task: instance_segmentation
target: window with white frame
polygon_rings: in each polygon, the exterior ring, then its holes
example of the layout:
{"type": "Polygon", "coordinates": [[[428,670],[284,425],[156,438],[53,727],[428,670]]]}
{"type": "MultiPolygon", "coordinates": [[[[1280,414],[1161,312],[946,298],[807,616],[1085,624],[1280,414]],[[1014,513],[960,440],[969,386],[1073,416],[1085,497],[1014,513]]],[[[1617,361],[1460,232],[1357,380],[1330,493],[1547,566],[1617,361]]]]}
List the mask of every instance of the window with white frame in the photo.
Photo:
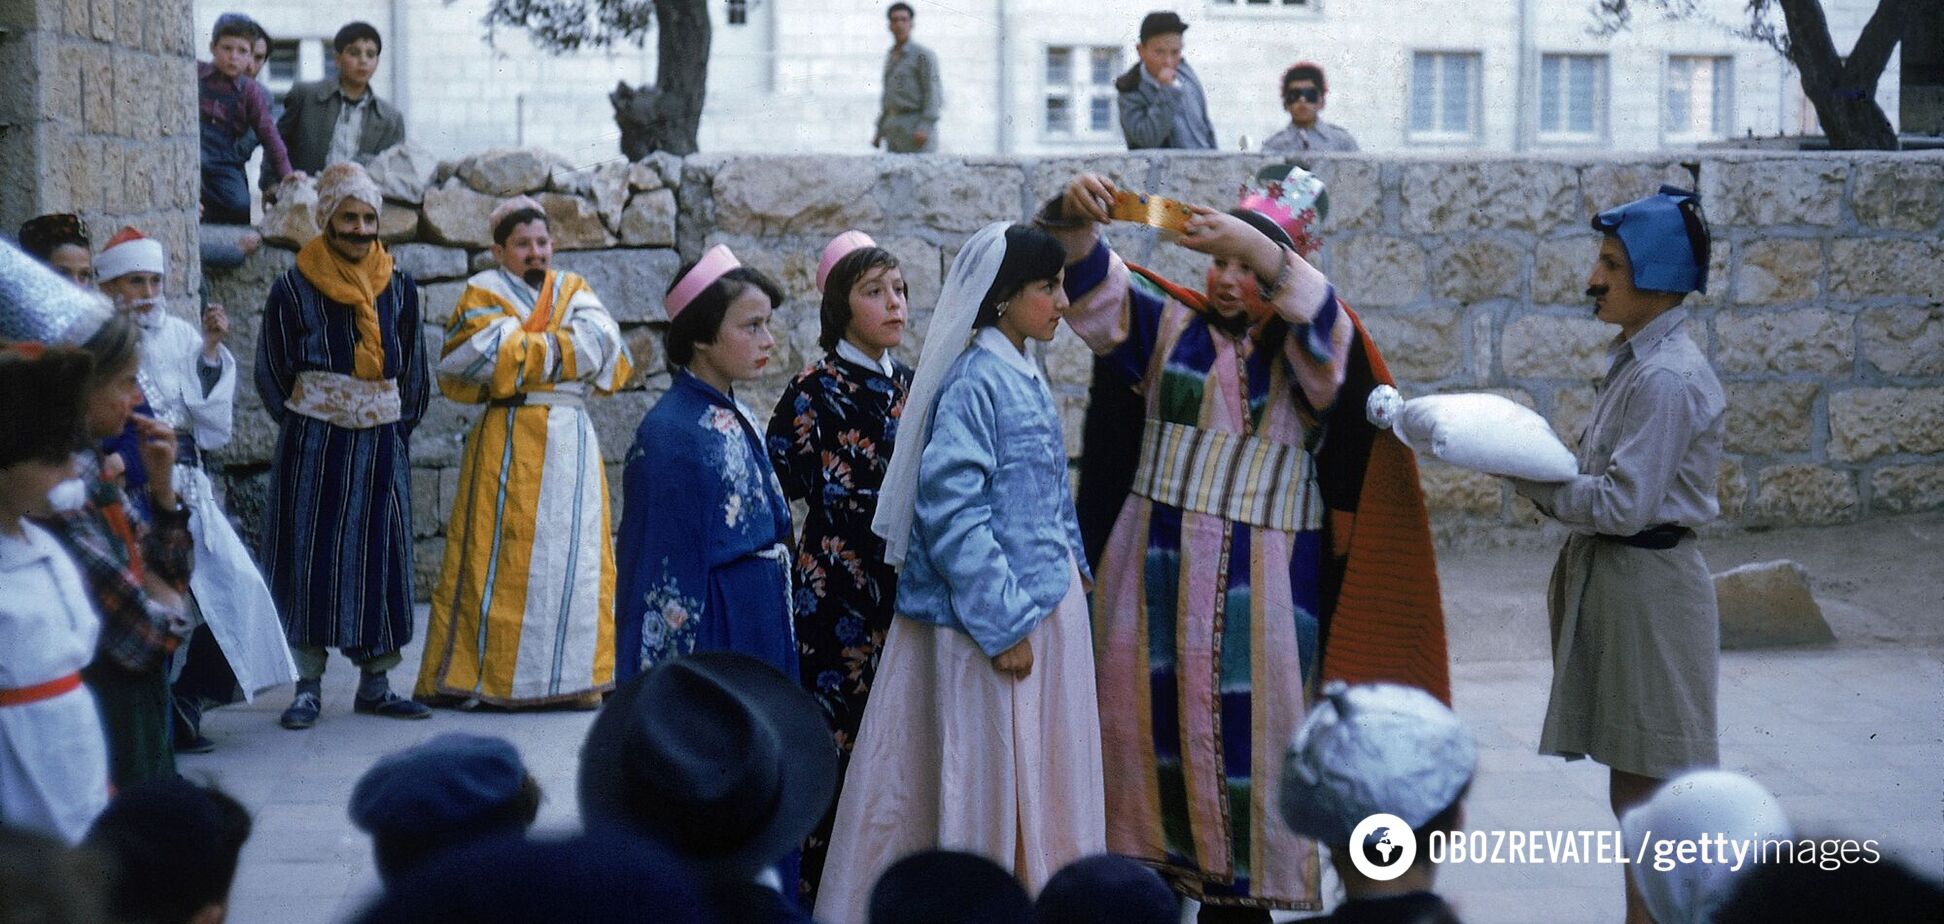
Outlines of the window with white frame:
{"type": "Polygon", "coordinates": [[[1218,12],[1241,9],[1306,8],[1314,6],[1313,0],[1210,0],[1211,10],[1218,12]]]}
{"type": "Polygon", "coordinates": [[[1539,88],[1539,138],[1543,141],[1569,143],[1598,141],[1605,135],[1607,99],[1607,58],[1603,55],[1546,54],[1541,57],[1539,88]]]}
{"type": "Polygon", "coordinates": [[[1732,58],[1724,56],[1669,56],[1667,63],[1664,112],[1665,135],[1678,139],[1724,138],[1730,132],[1732,89],[1732,58]]]}
{"type": "Polygon", "coordinates": [[[1117,94],[1112,83],[1121,70],[1121,49],[1117,46],[1047,46],[1044,58],[1044,107],[1043,130],[1046,138],[1062,140],[1119,140],[1117,120],[1117,94]]]}
{"type": "Polygon", "coordinates": [[[1409,135],[1415,140],[1467,142],[1476,140],[1479,130],[1478,119],[1481,55],[1475,52],[1417,52],[1413,54],[1409,107],[1409,135]]]}

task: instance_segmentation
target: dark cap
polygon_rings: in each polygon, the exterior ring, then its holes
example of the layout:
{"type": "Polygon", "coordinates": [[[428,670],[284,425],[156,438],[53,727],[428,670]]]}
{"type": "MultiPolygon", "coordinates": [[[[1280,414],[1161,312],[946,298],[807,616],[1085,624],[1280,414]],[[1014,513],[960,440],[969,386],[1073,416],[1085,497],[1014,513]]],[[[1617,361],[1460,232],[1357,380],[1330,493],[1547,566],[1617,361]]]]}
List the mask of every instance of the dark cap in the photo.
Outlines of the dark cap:
{"type": "Polygon", "coordinates": [[[1139,41],[1144,42],[1154,35],[1173,33],[1177,34],[1184,33],[1189,26],[1178,15],[1171,11],[1159,11],[1146,14],[1141,23],[1139,33],[1139,41]]]}
{"type": "Polygon", "coordinates": [[[376,836],[419,837],[466,827],[478,819],[503,808],[521,793],[527,772],[516,749],[504,739],[449,732],[380,759],[356,783],[349,804],[350,818],[358,828],[376,836]]]}

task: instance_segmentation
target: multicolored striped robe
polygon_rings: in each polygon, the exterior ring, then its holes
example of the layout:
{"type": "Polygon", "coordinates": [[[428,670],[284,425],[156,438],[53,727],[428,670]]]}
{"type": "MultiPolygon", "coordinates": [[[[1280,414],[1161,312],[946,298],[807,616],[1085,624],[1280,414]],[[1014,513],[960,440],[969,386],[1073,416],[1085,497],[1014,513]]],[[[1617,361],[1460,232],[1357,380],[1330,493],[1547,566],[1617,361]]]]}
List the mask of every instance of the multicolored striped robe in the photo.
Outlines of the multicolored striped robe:
{"type": "Polygon", "coordinates": [[[1346,308],[1327,334],[1275,320],[1237,337],[1210,323],[1199,296],[1132,269],[1100,242],[1087,257],[1067,268],[1068,321],[1079,335],[1144,396],[1148,428],[1174,423],[1173,440],[1144,440],[1143,454],[1246,435],[1273,454],[1294,459],[1301,484],[1265,485],[1242,471],[1191,478],[1203,498],[1256,495],[1257,522],[1296,522],[1297,529],[1274,528],[1150,500],[1138,476],[1103,554],[1093,603],[1110,849],[1160,867],[1178,891],[1210,904],[1286,909],[1320,908],[1318,853],[1282,823],[1277,807],[1284,747],[1306,714],[1305,700],[1322,674],[1410,681],[1448,699],[1442,628],[1426,520],[1408,454],[1383,456],[1383,476],[1364,484],[1373,435],[1360,410],[1382,364],[1346,308]],[[1367,487],[1395,488],[1407,474],[1409,487],[1368,506],[1386,518],[1394,507],[1405,510],[1403,569],[1413,589],[1403,592],[1402,649],[1368,623],[1386,624],[1399,614],[1354,606],[1347,636],[1353,648],[1374,637],[1384,653],[1370,666],[1349,658],[1342,672],[1322,669],[1351,546],[1349,532],[1367,487]],[[1421,647],[1435,650],[1432,670],[1397,669],[1392,654],[1414,663],[1421,647]],[[1318,449],[1326,436],[1342,446],[1327,454],[1318,449]]]}
{"type": "Polygon", "coordinates": [[[571,272],[551,271],[537,289],[497,267],[473,275],[452,313],[437,371],[442,392],[458,402],[487,404],[465,443],[457,496],[450,516],[440,582],[434,597],[416,694],[466,697],[506,707],[560,702],[611,688],[614,681],[613,601],[615,568],[602,455],[591,419],[577,400],[613,393],[632,376],[632,360],[616,324],[584,280],[571,272]],[[567,404],[547,404],[532,395],[572,395],[567,404]]]}

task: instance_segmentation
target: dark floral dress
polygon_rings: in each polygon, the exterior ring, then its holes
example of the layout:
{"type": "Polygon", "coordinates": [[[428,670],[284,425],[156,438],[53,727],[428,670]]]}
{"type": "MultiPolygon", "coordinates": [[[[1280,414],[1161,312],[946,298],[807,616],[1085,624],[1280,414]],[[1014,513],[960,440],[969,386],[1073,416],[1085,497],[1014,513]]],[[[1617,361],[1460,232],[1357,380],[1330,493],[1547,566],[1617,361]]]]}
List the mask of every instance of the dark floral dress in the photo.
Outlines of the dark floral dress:
{"type": "MultiPolygon", "coordinates": [[[[847,766],[892,617],[897,574],[883,559],[883,541],[870,528],[912,374],[911,368],[894,362],[893,376],[837,356],[833,351],[801,372],[783,393],[768,426],[768,451],[787,497],[808,503],[795,561],[793,614],[800,658],[800,682],[819,701],[840,751],[840,771],[847,766]]],[[[823,866],[832,820],[828,814],[804,846],[801,890],[806,902],[812,900],[823,866]]]]}

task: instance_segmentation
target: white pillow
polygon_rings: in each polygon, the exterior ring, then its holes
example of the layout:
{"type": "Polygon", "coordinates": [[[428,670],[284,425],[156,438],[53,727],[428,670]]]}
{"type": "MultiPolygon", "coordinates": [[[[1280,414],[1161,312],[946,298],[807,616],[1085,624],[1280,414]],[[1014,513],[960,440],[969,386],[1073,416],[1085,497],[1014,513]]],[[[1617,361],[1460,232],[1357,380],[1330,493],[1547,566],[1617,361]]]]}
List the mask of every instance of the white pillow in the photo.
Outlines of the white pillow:
{"type": "Polygon", "coordinates": [[[1486,393],[1433,395],[1406,400],[1391,386],[1377,386],[1367,401],[1367,417],[1375,426],[1391,429],[1406,446],[1451,464],[1489,474],[1550,483],[1567,482],[1577,475],[1577,461],[1539,414],[1503,396],[1486,393]]]}

